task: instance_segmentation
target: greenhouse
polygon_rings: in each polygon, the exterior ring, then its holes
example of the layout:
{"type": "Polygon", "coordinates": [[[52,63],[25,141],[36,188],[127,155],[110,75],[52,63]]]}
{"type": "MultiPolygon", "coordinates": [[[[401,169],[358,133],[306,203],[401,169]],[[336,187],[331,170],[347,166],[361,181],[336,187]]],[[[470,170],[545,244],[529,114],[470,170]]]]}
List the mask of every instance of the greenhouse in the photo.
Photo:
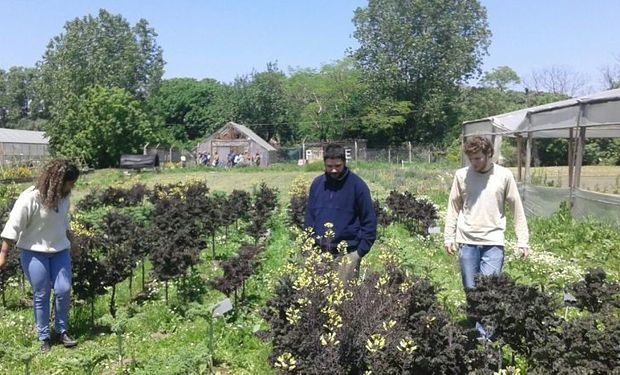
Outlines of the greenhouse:
{"type": "Polygon", "coordinates": [[[582,166],[586,139],[601,138],[620,138],[620,88],[582,97],[570,99],[463,123],[463,139],[475,135],[485,135],[490,136],[497,150],[503,136],[515,137],[517,141],[517,179],[520,183],[522,197],[527,215],[545,216],[555,212],[562,201],[570,202],[572,213],[577,219],[591,216],[613,225],[620,230],[620,195],[597,192],[585,189],[582,183],[582,166]],[[568,187],[557,187],[535,186],[532,182],[531,166],[533,141],[537,138],[564,138],[568,140],[567,164],[568,168],[568,187]]]}
{"type": "Polygon", "coordinates": [[[0,128],[0,165],[18,165],[29,164],[46,158],[49,154],[48,148],[49,144],[48,138],[45,136],[44,132],[14,129],[0,128]]]}

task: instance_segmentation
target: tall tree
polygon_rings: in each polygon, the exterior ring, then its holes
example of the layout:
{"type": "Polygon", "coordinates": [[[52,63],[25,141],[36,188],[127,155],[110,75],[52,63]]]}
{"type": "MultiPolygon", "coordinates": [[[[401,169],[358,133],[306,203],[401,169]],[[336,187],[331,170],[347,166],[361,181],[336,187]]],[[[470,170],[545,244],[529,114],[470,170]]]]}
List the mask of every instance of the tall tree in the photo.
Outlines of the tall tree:
{"type": "Polygon", "coordinates": [[[458,85],[480,73],[480,65],[489,45],[490,32],[487,24],[486,11],[477,0],[369,0],[368,7],[356,9],[353,21],[356,28],[354,35],[361,45],[353,54],[364,71],[364,76],[382,98],[391,98],[398,101],[405,100],[412,102],[412,111],[405,126],[398,128],[396,136],[400,139],[431,141],[441,137],[449,125],[456,121],[452,99],[458,92],[458,85]]]}
{"type": "Polygon", "coordinates": [[[156,92],[161,80],[164,62],[162,56],[162,50],[155,41],[156,34],[146,20],[141,20],[133,27],[120,15],[113,15],[101,8],[96,18],[90,15],[67,22],[64,27],[65,31],[53,38],[49,43],[42,59],[39,63],[41,74],[41,92],[47,104],[51,107],[55,107],[55,116],[67,115],[61,108],[66,103],[62,100],[70,95],[80,96],[90,87],[97,85],[106,88],[121,88],[137,99],[142,99],[156,92]]]}

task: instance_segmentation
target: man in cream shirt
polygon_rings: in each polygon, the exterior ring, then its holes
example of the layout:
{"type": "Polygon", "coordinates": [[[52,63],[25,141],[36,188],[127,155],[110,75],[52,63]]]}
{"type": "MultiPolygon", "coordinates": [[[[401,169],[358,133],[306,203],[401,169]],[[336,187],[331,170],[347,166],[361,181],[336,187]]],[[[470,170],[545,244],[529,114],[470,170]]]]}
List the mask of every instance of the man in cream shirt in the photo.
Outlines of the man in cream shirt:
{"type": "Polygon", "coordinates": [[[450,193],[446,218],[444,237],[445,249],[449,255],[453,255],[458,251],[463,285],[466,290],[475,287],[474,279],[476,274],[491,275],[500,273],[503,267],[506,223],[505,208],[506,203],[512,206],[518,250],[524,258],[529,255],[528,244],[528,231],[526,219],[516,183],[511,171],[491,161],[494,151],[491,142],[485,137],[476,136],[465,143],[464,151],[470,162],[470,166],[457,170],[450,193]]]}

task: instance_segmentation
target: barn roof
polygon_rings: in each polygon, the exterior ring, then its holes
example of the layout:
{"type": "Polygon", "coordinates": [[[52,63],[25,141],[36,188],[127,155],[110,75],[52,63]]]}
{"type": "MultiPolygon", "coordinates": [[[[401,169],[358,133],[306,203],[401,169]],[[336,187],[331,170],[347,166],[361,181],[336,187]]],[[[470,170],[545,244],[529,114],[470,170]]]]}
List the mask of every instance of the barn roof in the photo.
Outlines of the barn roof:
{"type": "Polygon", "coordinates": [[[0,128],[0,143],[9,143],[32,144],[42,144],[46,145],[49,144],[49,139],[46,137],[44,132],[38,131],[23,130],[19,129],[14,129],[0,128]]]}
{"type": "Polygon", "coordinates": [[[269,151],[276,151],[276,149],[270,144],[246,126],[230,121],[222,127],[209,136],[203,142],[213,139],[218,134],[230,127],[234,128],[248,137],[258,144],[263,148],[269,151]]]}

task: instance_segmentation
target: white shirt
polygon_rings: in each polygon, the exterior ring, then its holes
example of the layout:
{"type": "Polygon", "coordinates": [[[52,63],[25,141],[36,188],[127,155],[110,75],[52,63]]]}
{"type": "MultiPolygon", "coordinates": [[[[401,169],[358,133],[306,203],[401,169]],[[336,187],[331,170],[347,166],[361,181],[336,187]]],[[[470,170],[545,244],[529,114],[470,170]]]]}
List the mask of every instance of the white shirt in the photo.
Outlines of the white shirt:
{"type": "Polygon", "coordinates": [[[505,202],[512,206],[518,247],[528,247],[528,231],[526,218],[516,183],[511,171],[497,164],[493,164],[490,170],[483,173],[477,172],[471,167],[461,168],[456,172],[450,194],[446,218],[444,238],[446,243],[463,243],[477,245],[495,245],[504,246],[504,232],[506,228],[505,202]]]}
{"type": "Polygon", "coordinates": [[[62,198],[58,203],[58,209],[49,209],[44,207],[41,201],[39,191],[33,185],[20,194],[9,216],[8,220],[0,237],[15,241],[18,248],[40,252],[53,253],[67,249],[71,246],[66,234],[69,227],[69,197],[62,198]]]}

